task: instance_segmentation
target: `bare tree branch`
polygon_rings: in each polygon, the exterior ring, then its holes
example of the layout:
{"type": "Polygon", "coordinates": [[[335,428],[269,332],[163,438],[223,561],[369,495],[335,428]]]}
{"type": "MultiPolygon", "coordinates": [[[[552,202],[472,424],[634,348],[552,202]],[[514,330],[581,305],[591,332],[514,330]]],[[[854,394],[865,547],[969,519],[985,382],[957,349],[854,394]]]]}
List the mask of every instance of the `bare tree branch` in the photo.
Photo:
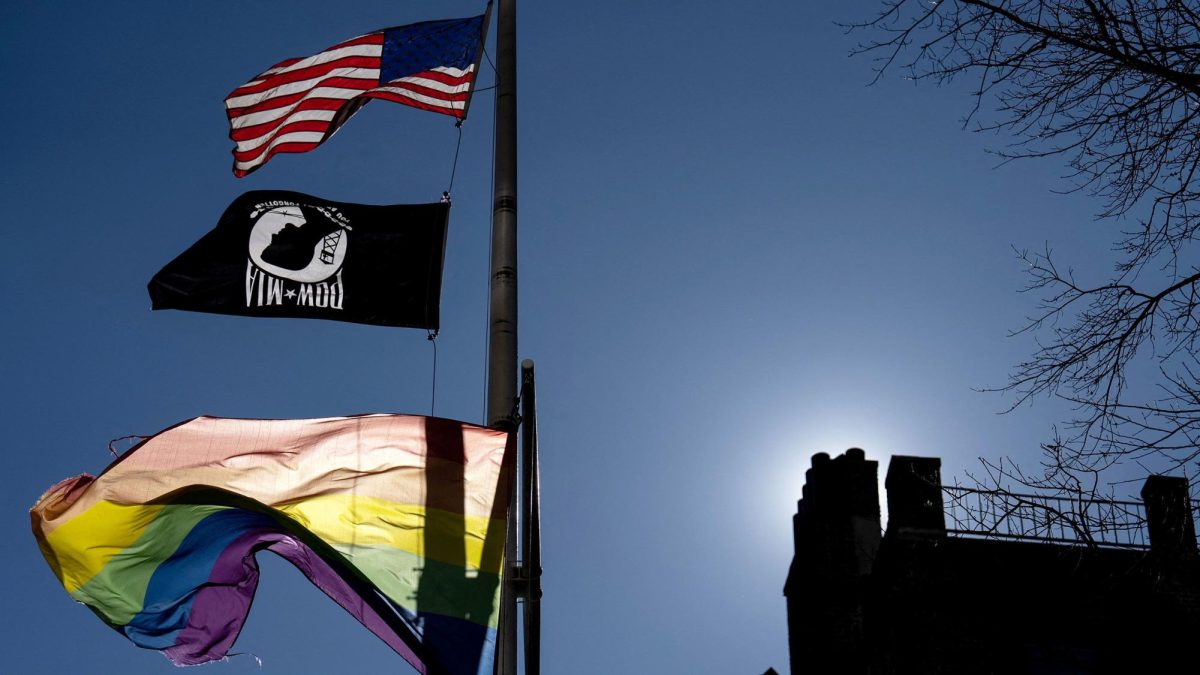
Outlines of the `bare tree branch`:
{"type": "Polygon", "coordinates": [[[866,38],[853,52],[875,58],[876,80],[895,69],[912,79],[939,82],[968,77],[974,102],[963,124],[978,131],[1005,131],[1014,141],[994,151],[1003,161],[1061,156],[1069,168],[1067,191],[1083,190],[1100,199],[1098,217],[1133,223],[1116,242],[1112,274],[1102,281],[1086,283],[1058,264],[1048,247],[1039,253],[1017,252],[1030,277],[1024,290],[1041,298],[1034,312],[1015,333],[1033,335],[1037,345],[1031,356],[1013,367],[1008,382],[997,389],[1016,394],[1015,406],[1045,395],[1072,403],[1075,413],[1043,448],[1043,473],[1029,474],[1010,464],[987,464],[979,484],[997,486],[1003,481],[1082,497],[1095,494],[1102,475],[1122,462],[1159,471],[1178,469],[1200,462],[1200,270],[1195,244],[1200,228],[1200,13],[1196,0],[884,0],[877,17],[845,28],[866,38]]]}

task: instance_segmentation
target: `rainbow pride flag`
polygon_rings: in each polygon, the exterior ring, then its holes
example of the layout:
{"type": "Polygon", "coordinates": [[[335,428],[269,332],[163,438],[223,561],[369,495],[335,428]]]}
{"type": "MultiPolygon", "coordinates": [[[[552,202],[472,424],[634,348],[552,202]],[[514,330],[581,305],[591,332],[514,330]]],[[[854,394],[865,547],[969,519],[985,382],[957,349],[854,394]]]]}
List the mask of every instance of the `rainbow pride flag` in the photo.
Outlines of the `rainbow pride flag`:
{"type": "Polygon", "coordinates": [[[304,420],[252,420],[199,417],[165,430],[125,453],[98,477],[82,474],[52,487],[31,510],[32,528],[44,557],[69,594],[139,646],[162,651],[174,663],[187,666],[225,658],[244,624],[258,581],[257,551],[268,550],[282,556],[422,673],[474,675],[491,672],[496,631],[512,458],[506,433],[449,420],[404,415],[371,415],[304,420]]]}

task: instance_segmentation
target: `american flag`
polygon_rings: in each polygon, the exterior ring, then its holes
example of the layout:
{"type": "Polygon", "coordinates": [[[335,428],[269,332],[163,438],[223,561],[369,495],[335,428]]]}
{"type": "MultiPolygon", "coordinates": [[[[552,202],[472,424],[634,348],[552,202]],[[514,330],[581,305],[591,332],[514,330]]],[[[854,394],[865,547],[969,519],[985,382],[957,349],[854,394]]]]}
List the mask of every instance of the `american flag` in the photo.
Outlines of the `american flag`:
{"type": "Polygon", "coordinates": [[[274,154],[305,152],[321,144],[371,98],[379,98],[465,119],[481,48],[486,14],[471,18],[431,21],[381,30],[347,40],[310,57],[286,59],[232,92],[224,101],[231,126],[230,137],[235,143],[233,173],[240,178],[266,163],[274,154]]]}

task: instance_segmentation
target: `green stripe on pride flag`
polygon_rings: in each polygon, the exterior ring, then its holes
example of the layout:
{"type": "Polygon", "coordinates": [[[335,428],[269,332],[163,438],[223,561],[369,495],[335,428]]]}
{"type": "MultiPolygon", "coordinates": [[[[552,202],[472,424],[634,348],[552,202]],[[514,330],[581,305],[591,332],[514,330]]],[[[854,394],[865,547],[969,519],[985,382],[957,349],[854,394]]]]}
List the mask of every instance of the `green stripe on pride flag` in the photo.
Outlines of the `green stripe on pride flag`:
{"type": "MultiPolygon", "coordinates": [[[[194,526],[207,516],[230,507],[215,505],[180,504],[165,506],[137,540],[111,558],[102,570],[71,594],[73,598],[94,608],[105,620],[114,625],[124,625],[142,610],[147,586],[153,573],[161,563],[171,557],[194,526]]],[[[88,542],[79,541],[78,546],[88,546],[88,542]]]]}
{"type": "Polygon", "coordinates": [[[334,545],[333,547],[366,576],[379,590],[396,604],[414,613],[435,614],[461,619],[492,628],[497,627],[499,610],[499,575],[473,570],[451,564],[425,559],[413,553],[386,546],[334,545]]]}

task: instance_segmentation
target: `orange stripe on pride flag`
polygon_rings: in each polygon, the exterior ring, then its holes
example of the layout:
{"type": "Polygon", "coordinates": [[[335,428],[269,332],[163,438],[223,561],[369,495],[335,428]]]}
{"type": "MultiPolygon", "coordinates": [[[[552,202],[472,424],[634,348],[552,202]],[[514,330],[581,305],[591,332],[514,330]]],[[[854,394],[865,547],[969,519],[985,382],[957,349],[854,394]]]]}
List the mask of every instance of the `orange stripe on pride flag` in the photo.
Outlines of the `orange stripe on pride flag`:
{"type": "Polygon", "coordinates": [[[190,486],[203,485],[245,496],[268,506],[278,506],[317,495],[349,493],[394,500],[474,517],[491,517],[507,436],[502,432],[448,420],[400,415],[374,415],[370,416],[305,420],[242,420],[201,417],[164,431],[134,448],[107,469],[91,488],[46,510],[39,528],[44,536],[101,501],[129,504],[148,503],[190,486]]]}

